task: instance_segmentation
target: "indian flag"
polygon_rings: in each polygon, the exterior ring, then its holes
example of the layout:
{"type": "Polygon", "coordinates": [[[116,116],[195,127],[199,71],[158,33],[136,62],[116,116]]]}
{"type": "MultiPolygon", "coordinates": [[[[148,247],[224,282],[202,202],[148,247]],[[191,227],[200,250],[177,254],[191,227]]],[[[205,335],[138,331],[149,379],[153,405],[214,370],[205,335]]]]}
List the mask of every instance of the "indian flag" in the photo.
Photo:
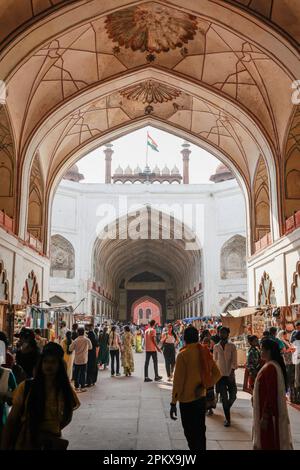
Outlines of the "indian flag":
{"type": "Polygon", "coordinates": [[[159,152],[158,147],[158,145],[149,134],[148,132],[147,135],[147,145],[149,146],[155,151],[159,152]]]}

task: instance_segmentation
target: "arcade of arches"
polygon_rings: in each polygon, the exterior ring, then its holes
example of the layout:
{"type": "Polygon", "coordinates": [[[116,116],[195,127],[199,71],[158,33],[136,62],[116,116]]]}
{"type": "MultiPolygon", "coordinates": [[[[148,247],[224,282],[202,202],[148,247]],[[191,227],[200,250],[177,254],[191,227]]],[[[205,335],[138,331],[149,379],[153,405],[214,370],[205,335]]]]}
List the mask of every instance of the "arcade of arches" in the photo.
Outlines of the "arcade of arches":
{"type": "MultiPolygon", "coordinates": [[[[228,166],[237,178],[245,198],[247,223],[248,292],[250,304],[257,304],[260,280],[265,270],[272,278],[279,304],[288,305],[299,258],[300,160],[300,111],[293,83],[300,77],[299,44],[299,1],[291,0],[287,4],[277,0],[262,2],[247,2],[240,0],[187,0],[155,1],[117,0],[113,2],[92,0],[48,1],[43,0],[18,2],[11,0],[1,4],[0,76],[6,88],[1,87],[0,129],[0,256],[10,284],[9,303],[21,303],[24,273],[34,271],[44,298],[49,292],[49,259],[51,208],[56,188],[66,170],[91,150],[119,136],[147,125],[151,125],[182,137],[208,150],[228,166]],[[15,272],[18,278],[11,282],[15,272]]],[[[179,290],[180,275],[169,259],[162,267],[179,290]]],[[[112,271],[108,273],[107,284],[116,281],[118,265],[112,257],[112,271]]],[[[73,266],[65,268],[66,258],[58,269],[72,277],[73,266]]],[[[183,267],[189,264],[189,257],[179,258],[183,267]]]]}

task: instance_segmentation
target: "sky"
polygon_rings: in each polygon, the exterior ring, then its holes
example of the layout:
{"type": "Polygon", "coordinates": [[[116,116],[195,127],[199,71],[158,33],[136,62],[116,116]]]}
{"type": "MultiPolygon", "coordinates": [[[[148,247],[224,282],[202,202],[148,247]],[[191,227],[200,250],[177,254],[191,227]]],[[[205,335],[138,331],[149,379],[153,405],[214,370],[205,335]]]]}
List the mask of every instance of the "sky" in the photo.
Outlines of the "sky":
{"type": "MultiPolygon", "coordinates": [[[[159,152],[155,152],[149,146],[148,155],[149,166],[152,168],[157,165],[161,170],[166,164],[171,170],[175,164],[182,175],[182,157],[181,153],[183,140],[171,134],[152,127],[145,127],[112,141],[114,153],[112,157],[112,174],[119,165],[125,169],[129,164],[133,169],[138,165],[143,169],[145,165],[146,151],[146,142],[147,130],[158,145],[159,152]]],[[[210,183],[209,178],[215,171],[220,162],[216,158],[206,151],[195,145],[191,144],[190,167],[190,184],[210,183]]],[[[87,155],[79,161],[77,163],[80,173],[84,173],[85,179],[82,183],[104,183],[105,160],[103,151],[104,147],[100,147],[87,155]]]]}

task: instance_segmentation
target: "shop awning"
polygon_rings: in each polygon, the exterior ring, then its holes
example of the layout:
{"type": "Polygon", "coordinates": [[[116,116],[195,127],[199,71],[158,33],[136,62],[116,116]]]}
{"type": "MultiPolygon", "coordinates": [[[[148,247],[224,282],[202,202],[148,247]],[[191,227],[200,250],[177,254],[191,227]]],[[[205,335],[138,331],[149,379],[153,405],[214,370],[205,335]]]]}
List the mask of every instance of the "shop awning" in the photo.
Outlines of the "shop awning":
{"type": "Polygon", "coordinates": [[[223,313],[221,313],[222,317],[233,318],[239,318],[251,315],[253,315],[262,311],[262,309],[257,307],[246,307],[244,308],[243,308],[235,310],[231,310],[227,312],[223,313]]]}
{"type": "Polygon", "coordinates": [[[263,311],[260,307],[247,307],[236,310],[232,310],[222,314],[222,324],[230,329],[230,336],[235,337],[243,335],[245,332],[245,325],[247,321],[246,317],[250,317],[254,315],[263,311]]]}

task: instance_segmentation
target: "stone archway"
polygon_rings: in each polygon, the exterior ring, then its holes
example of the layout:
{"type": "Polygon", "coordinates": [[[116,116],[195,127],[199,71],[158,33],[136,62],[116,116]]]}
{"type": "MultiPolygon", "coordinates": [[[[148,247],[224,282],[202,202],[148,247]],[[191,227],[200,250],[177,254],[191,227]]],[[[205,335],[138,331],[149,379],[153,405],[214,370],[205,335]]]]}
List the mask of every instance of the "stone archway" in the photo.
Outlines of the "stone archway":
{"type": "Polygon", "coordinates": [[[141,297],[131,304],[131,321],[136,324],[146,324],[153,319],[160,325],[162,324],[162,306],[160,302],[150,295],[146,295],[141,297]]]}
{"type": "Polygon", "coordinates": [[[160,311],[161,324],[164,324],[166,320],[166,290],[150,290],[152,291],[144,290],[127,290],[127,321],[131,320],[133,316],[133,312],[136,306],[146,301],[150,301],[157,306],[160,311]]]}

